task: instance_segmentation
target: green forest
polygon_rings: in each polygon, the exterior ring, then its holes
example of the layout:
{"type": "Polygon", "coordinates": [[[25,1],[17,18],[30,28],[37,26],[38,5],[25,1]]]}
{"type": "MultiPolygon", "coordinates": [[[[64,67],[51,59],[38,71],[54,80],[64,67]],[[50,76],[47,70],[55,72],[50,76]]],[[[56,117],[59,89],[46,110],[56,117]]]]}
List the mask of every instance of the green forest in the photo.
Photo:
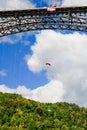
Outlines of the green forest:
{"type": "Polygon", "coordinates": [[[63,102],[53,103],[45,103],[35,102],[35,101],[24,98],[22,96],[15,94],[4,93],[4,94],[0,92],[0,130],[87,130],[87,108],[81,107],[75,104],[71,104],[63,102]]]}

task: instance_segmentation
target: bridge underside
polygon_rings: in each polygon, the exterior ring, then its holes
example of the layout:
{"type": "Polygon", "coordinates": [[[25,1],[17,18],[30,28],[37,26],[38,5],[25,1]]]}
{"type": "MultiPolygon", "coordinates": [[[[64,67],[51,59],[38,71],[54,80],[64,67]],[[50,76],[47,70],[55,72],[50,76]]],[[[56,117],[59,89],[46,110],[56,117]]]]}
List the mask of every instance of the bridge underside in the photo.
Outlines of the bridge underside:
{"type": "Polygon", "coordinates": [[[87,7],[62,7],[60,8],[56,8],[56,10],[54,11],[48,11],[47,8],[37,9],[20,10],[16,10],[0,11],[0,37],[12,34],[23,32],[29,31],[42,30],[49,29],[66,30],[71,30],[82,31],[87,32],[87,7]]]}

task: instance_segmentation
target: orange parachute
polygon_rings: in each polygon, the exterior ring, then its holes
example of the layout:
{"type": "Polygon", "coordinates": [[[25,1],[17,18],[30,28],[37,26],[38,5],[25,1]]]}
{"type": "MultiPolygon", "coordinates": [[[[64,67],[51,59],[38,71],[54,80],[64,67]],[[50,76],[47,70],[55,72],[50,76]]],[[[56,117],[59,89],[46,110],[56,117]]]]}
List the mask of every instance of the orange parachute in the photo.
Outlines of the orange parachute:
{"type": "Polygon", "coordinates": [[[56,9],[58,5],[58,1],[56,0],[55,1],[55,3],[52,7],[48,7],[47,10],[48,12],[52,12],[56,11],[56,9]]]}

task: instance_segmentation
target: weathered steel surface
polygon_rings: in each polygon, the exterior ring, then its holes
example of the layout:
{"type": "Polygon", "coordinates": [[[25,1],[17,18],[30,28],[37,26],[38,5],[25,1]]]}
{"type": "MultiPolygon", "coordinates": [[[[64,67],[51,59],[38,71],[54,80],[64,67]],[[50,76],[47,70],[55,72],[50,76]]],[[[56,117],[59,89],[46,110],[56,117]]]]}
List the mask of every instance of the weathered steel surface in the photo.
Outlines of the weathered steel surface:
{"type": "Polygon", "coordinates": [[[12,10],[0,11],[0,37],[8,35],[22,32],[31,31],[39,30],[50,29],[67,30],[71,30],[82,31],[87,32],[87,6],[83,7],[57,7],[55,11],[47,11],[47,8],[30,9],[20,10],[12,10]]]}

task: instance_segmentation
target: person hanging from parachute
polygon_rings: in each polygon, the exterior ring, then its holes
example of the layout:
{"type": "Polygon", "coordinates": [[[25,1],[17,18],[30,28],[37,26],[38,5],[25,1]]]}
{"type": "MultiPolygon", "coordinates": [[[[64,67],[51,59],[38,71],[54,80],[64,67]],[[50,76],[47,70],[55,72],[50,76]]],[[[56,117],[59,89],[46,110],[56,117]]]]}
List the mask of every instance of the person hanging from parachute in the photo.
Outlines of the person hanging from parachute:
{"type": "Polygon", "coordinates": [[[44,64],[47,66],[51,66],[51,63],[47,62],[44,64]]]}

